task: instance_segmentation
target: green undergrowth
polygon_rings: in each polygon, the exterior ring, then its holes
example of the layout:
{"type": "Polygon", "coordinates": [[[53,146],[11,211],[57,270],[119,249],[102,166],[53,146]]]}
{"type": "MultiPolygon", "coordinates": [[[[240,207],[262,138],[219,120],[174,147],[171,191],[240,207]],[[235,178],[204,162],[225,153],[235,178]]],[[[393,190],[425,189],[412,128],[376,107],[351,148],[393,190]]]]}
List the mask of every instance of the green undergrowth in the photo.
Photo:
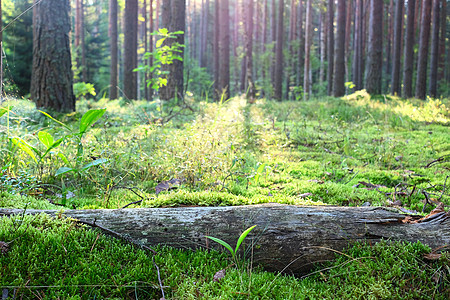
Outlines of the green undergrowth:
{"type": "Polygon", "coordinates": [[[46,215],[28,216],[17,215],[11,218],[0,218],[0,241],[8,243],[8,249],[0,253],[0,286],[18,299],[160,299],[162,295],[156,265],[159,269],[161,281],[167,299],[384,299],[447,299],[450,292],[450,282],[449,255],[444,253],[439,260],[427,261],[422,257],[431,250],[419,243],[414,244],[381,242],[375,245],[356,244],[342,254],[337,254],[335,260],[320,266],[301,277],[296,277],[266,272],[246,259],[238,269],[232,263],[230,257],[223,253],[201,249],[193,251],[181,250],[160,246],[156,248],[157,256],[106,236],[97,231],[78,225],[63,217],[51,218],[46,215]],[[216,282],[213,278],[219,270],[225,270],[225,276],[216,282]]]}
{"type": "MultiPolygon", "coordinates": [[[[78,111],[69,115],[51,114],[71,128],[76,128],[80,117],[89,109],[106,108],[106,113],[83,137],[81,141],[64,135],[65,129],[35,109],[30,102],[23,100],[9,101],[12,110],[0,118],[0,192],[0,207],[21,207],[30,201],[33,208],[55,207],[52,203],[69,208],[119,208],[134,202],[130,207],[154,207],[184,205],[236,205],[272,202],[303,205],[320,205],[324,204],[358,206],[364,204],[380,206],[393,204],[422,213],[425,200],[450,204],[447,179],[450,174],[449,99],[405,100],[393,97],[371,98],[364,90],[343,98],[321,98],[303,102],[278,102],[262,100],[250,105],[243,98],[235,98],[223,103],[196,102],[188,98],[185,103],[135,101],[131,103],[103,99],[97,102],[78,101],[78,111]],[[11,141],[11,137],[18,137],[41,152],[43,146],[37,137],[42,130],[57,138],[64,137],[63,143],[38,162],[11,141]],[[104,162],[89,169],[55,176],[57,170],[66,165],[58,156],[63,153],[70,163],[84,165],[100,159],[104,162]],[[177,180],[176,186],[169,185],[158,194],[156,189],[170,180],[177,180]]],[[[429,212],[434,206],[426,205],[424,213],[429,212]]]]}

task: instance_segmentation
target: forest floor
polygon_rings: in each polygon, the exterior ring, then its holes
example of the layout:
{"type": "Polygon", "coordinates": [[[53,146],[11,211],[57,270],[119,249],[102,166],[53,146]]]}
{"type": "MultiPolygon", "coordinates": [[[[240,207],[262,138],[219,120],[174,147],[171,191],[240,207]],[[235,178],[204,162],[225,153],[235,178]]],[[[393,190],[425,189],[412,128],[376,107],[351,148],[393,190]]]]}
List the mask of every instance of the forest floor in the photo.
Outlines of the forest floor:
{"type": "MultiPolygon", "coordinates": [[[[439,203],[450,205],[449,181],[450,169],[450,99],[411,101],[385,97],[374,99],[361,91],[341,99],[322,98],[304,102],[277,102],[261,100],[249,105],[243,98],[234,98],[224,103],[208,103],[188,99],[183,103],[100,101],[79,101],[76,114],[44,116],[31,102],[13,100],[2,107],[13,106],[0,111],[0,207],[37,209],[149,207],[242,205],[273,202],[300,205],[391,206],[410,214],[427,214],[439,203]],[[85,133],[80,126],[80,119],[86,111],[94,109],[99,115],[101,107],[107,110],[92,127],[87,123],[85,133]]],[[[426,261],[422,256],[431,250],[420,244],[380,243],[375,246],[357,245],[302,278],[267,273],[247,260],[236,267],[225,254],[205,250],[192,252],[160,247],[154,260],[144,252],[64,220],[39,217],[19,216],[0,222],[0,241],[9,242],[0,258],[0,285],[33,298],[158,298],[162,296],[155,266],[159,268],[167,299],[300,299],[304,298],[445,299],[450,293],[450,274],[448,253],[436,261],[426,261]],[[226,269],[226,277],[214,281],[214,273],[226,269]]]]}

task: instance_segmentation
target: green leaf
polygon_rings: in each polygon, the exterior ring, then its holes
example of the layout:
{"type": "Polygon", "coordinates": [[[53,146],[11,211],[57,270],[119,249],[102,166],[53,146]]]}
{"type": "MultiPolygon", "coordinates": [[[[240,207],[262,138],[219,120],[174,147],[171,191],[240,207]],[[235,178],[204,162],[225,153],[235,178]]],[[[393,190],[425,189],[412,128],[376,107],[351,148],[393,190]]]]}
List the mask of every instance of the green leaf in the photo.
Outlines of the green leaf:
{"type": "Polygon", "coordinates": [[[156,44],[156,48],[160,48],[166,39],[167,38],[160,38],[162,39],[157,40],[156,44]]]}
{"type": "Polygon", "coordinates": [[[52,144],[53,146],[54,140],[54,139],[52,135],[44,131],[40,131],[38,134],[38,137],[41,142],[45,145],[47,149],[51,147],[52,144]]]}
{"type": "Polygon", "coordinates": [[[85,170],[86,170],[92,167],[93,166],[99,165],[104,163],[109,161],[107,160],[109,159],[105,159],[102,158],[98,159],[97,159],[85,165],[80,169],[85,170]]]}
{"type": "Polygon", "coordinates": [[[246,237],[250,232],[250,231],[254,229],[257,225],[255,225],[251,227],[244,231],[239,238],[236,246],[235,253],[236,254],[241,244],[246,237]]]}
{"type": "Polygon", "coordinates": [[[37,150],[22,139],[18,137],[15,137],[11,139],[13,143],[26,153],[37,163],[37,161],[36,157],[33,152],[34,151],[38,153],[39,153],[37,150]]]}
{"type": "Polygon", "coordinates": [[[259,179],[263,172],[266,165],[267,164],[261,164],[258,168],[256,172],[255,179],[255,183],[257,184],[259,180],[259,179]]]}
{"type": "Polygon", "coordinates": [[[47,113],[43,111],[39,110],[39,112],[40,112],[52,120],[65,128],[70,132],[72,132],[72,129],[63,123],[57,120],[47,113]]]}
{"type": "Polygon", "coordinates": [[[210,239],[220,244],[229,250],[233,257],[235,256],[235,254],[231,246],[226,242],[220,239],[213,237],[209,236],[205,236],[205,237],[210,239]]]}
{"type": "Polygon", "coordinates": [[[58,153],[57,155],[59,156],[64,163],[68,166],[70,165],[70,163],[66,157],[63,153],[58,153]]]}
{"type": "Polygon", "coordinates": [[[81,135],[85,133],[89,127],[93,125],[97,120],[101,118],[106,111],[106,109],[94,109],[87,111],[82,117],[80,123],[80,127],[79,125],[80,130],[79,132],[81,135]]]}
{"type": "Polygon", "coordinates": [[[74,169],[67,167],[62,167],[60,168],[56,171],[55,176],[57,176],[73,171],[74,169]]]}
{"type": "Polygon", "coordinates": [[[13,106],[10,106],[6,107],[0,107],[0,117],[9,111],[13,108],[13,106]]]}
{"type": "Polygon", "coordinates": [[[52,143],[47,149],[45,153],[41,156],[41,160],[53,149],[57,147],[61,144],[64,139],[65,138],[61,138],[59,139],[55,142],[52,143]]]}

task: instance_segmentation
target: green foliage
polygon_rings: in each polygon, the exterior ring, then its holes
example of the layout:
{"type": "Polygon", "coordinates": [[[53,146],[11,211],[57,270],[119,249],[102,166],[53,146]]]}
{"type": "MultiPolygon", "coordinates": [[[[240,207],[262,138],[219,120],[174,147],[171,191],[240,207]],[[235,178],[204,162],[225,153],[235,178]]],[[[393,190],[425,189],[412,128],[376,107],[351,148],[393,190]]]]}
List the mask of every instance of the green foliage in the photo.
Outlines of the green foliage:
{"type": "Polygon", "coordinates": [[[89,94],[89,95],[96,96],[94,85],[90,83],[80,82],[78,82],[73,85],[74,93],[76,98],[79,99],[82,97],[84,98],[85,96],[89,94]]]}
{"type": "Polygon", "coordinates": [[[176,60],[182,61],[184,59],[178,54],[183,52],[182,49],[186,46],[173,41],[168,45],[163,43],[169,39],[175,39],[177,35],[184,34],[183,31],[170,32],[165,28],[161,28],[157,31],[151,34],[160,37],[156,42],[155,47],[155,51],[144,53],[144,60],[148,60],[149,57],[153,57],[153,66],[145,65],[141,65],[133,71],[142,71],[151,74],[150,78],[146,84],[156,91],[160,89],[159,88],[167,85],[167,76],[169,76],[169,71],[163,69],[163,65],[170,65],[176,60]]]}
{"type": "Polygon", "coordinates": [[[223,246],[230,251],[233,260],[237,259],[236,258],[236,255],[238,251],[240,246],[246,237],[257,225],[255,225],[247,229],[242,233],[238,239],[236,246],[236,248],[234,249],[226,242],[220,239],[215,237],[207,236],[206,237],[218,243],[223,246]]]}

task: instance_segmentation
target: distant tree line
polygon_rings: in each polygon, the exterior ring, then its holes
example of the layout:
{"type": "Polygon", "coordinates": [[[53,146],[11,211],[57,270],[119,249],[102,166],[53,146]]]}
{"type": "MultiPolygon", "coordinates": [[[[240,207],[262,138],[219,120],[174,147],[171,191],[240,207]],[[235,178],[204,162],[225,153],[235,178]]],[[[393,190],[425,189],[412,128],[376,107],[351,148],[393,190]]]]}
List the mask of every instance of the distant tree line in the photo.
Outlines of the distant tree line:
{"type": "MultiPolygon", "coordinates": [[[[448,97],[450,92],[450,43],[449,0],[324,0],[320,1],[302,0],[163,0],[62,0],[68,5],[51,7],[55,20],[67,15],[72,25],[66,35],[70,37],[69,44],[73,81],[93,83],[101,96],[106,95],[112,99],[119,98],[153,100],[154,92],[146,83],[151,75],[134,71],[138,66],[153,63],[151,56],[144,59],[144,53],[153,51],[158,37],[150,34],[161,28],[186,32],[175,39],[168,39],[166,43],[178,43],[187,45],[182,54],[184,59],[166,67],[169,73],[167,86],[160,89],[157,96],[163,99],[181,98],[187,89],[197,95],[217,99],[243,93],[250,99],[265,97],[277,99],[307,99],[312,95],[321,96],[326,95],[339,96],[365,88],[370,94],[388,94],[425,99],[426,95],[448,97]]],[[[36,48],[33,52],[31,25],[34,11],[34,28],[40,19],[35,15],[49,13],[41,8],[50,3],[56,4],[55,0],[43,0],[3,32],[4,50],[6,57],[5,73],[7,89],[15,88],[19,94],[26,95],[44,81],[31,77],[33,54],[36,62],[36,48]]],[[[3,24],[7,25],[19,14],[39,0],[2,0],[3,24]]],[[[66,27],[57,21],[57,28],[66,27]]],[[[50,45],[58,45],[54,40],[50,45]]]]}

